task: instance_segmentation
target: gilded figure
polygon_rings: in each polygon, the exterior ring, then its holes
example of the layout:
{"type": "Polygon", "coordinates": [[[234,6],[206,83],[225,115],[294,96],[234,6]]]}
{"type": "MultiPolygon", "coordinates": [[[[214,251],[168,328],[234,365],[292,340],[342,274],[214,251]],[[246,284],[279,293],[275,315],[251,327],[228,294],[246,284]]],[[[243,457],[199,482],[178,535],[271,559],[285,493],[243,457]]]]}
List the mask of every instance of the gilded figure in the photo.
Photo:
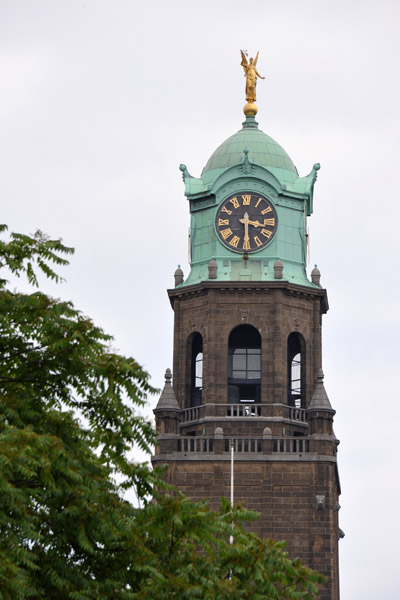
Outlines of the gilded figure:
{"type": "Polygon", "coordinates": [[[256,68],[259,52],[257,52],[256,59],[250,58],[248,63],[245,53],[241,50],[242,61],[241,62],[241,66],[243,66],[244,72],[246,79],[246,101],[249,103],[254,103],[256,100],[256,89],[257,77],[265,80],[265,77],[262,77],[258,72],[256,68]]]}

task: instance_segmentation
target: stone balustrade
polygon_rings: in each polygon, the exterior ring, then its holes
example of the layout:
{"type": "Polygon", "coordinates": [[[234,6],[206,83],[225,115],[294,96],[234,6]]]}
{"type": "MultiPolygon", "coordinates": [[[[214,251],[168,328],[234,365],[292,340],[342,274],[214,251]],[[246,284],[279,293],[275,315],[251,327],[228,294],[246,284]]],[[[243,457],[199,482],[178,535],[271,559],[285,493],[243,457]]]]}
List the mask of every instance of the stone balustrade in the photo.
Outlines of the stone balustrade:
{"type": "Polygon", "coordinates": [[[239,404],[207,404],[196,407],[184,409],[183,414],[183,423],[198,421],[206,417],[251,418],[258,418],[262,417],[266,418],[279,417],[297,422],[307,423],[306,410],[302,408],[291,407],[285,404],[268,404],[243,403],[239,404]]]}
{"type": "Polygon", "coordinates": [[[300,454],[309,452],[309,439],[301,437],[287,437],[283,438],[273,439],[273,452],[278,453],[295,453],[300,454]]]}
{"type": "Polygon", "coordinates": [[[176,445],[176,451],[179,453],[230,453],[233,440],[235,454],[252,453],[250,454],[261,453],[268,454],[272,453],[287,454],[301,454],[310,452],[310,442],[309,438],[301,437],[286,437],[266,439],[237,437],[232,440],[228,438],[218,439],[212,437],[198,436],[181,436],[175,439],[176,445]]]}

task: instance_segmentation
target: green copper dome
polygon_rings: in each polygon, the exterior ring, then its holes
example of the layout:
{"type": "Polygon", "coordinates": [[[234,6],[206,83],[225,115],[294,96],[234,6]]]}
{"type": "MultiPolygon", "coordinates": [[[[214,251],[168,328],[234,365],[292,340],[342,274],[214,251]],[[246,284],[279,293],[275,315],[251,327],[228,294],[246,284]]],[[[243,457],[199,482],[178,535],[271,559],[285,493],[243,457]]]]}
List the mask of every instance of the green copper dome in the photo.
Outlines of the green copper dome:
{"type": "MultiPolygon", "coordinates": [[[[290,157],[278,143],[259,129],[254,115],[247,115],[242,129],[230,137],[215,150],[203,170],[201,177],[192,177],[185,164],[180,165],[185,187],[185,194],[190,202],[191,223],[190,230],[190,274],[184,281],[180,268],[174,273],[177,286],[190,286],[207,280],[228,281],[273,281],[281,277],[291,283],[314,287],[319,285],[308,280],[306,272],[306,218],[312,214],[314,185],[320,165],[316,163],[308,175],[300,177],[290,157]],[[255,219],[243,212],[243,206],[250,205],[255,210],[264,197],[275,210],[277,219],[269,215],[262,225],[254,211],[255,219]],[[250,232],[257,247],[249,253],[244,250],[248,248],[250,232]],[[264,226],[276,227],[276,234],[269,236],[264,226]],[[231,222],[232,207],[242,209],[231,222]],[[262,238],[255,235],[257,226],[259,235],[269,239],[268,243],[262,243],[262,238]],[[259,194],[257,204],[252,205],[251,196],[259,194]],[[219,218],[224,210],[228,216],[219,218]],[[226,207],[227,202],[231,202],[232,206],[226,207]],[[283,276],[279,271],[283,266],[283,276]],[[218,229],[226,225],[227,229],[218,229]]],[[[260,213],[267,212],[267,208],[260,213]]]]}
{"type": "Polygon", "coordinates": [[[298,177],[297,170],[291,159],[284,149],[274,140],[259,129],[254,117],[247,116],[242,129],[230,137],[219,146],[210,157],[202,172],[202,179],[205,180],[213,179],[227,168],[243,163],[244,157],[244,149],[248,150],[248,157],[250,162],[267,168],[273,172],[281,182],[292,181],[298,177]]]}

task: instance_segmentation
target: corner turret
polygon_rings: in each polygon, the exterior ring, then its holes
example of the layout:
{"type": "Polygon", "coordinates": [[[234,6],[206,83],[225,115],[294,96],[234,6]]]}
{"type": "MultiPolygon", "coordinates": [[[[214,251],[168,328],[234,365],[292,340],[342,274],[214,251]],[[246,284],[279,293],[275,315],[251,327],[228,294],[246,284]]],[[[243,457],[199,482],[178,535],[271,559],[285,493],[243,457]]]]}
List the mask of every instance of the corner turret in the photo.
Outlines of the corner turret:
{"type": "Polygon", "coordinates": [[[182,411],[179,406],[177,401],[175,395],[171,382],[172,377],[171,370],[168,368],[165,373],[165,384],[157,405],[153,412],[154,412],[156,421],[156,428],[159,435],[159,441],[161,446],[162,440],[171,436],[176,436],[179,432],[179,427],[182,417],[182,411]]]}
{"type": "Polygon", "coordinates": [[[332,440],[336,440],[333,430],[333,418],[336,412],[331,405],[323,383],[324,377],[322,369],[320,369],[317,374],[317,381],[313,395],[307,410],[309,426],[309,432],[311,436],[327,436],[332,440]]]}

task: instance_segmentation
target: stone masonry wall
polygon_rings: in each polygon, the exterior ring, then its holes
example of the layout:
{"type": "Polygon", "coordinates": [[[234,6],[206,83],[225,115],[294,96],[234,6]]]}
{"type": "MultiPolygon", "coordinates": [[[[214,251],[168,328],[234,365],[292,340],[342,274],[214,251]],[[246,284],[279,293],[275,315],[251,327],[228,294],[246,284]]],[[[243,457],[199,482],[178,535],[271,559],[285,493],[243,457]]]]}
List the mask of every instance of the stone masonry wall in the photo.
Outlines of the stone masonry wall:
{"type": "MultiPolygon", "coordinates": [[[[337,589],[338,571],[337,541],[338,537],[337,501],[338,495],[336,465],[333,461],[321,464],[313,462],[253,461],[237,460],[234,466],[234,502],[242,504],[247,508],[258,512],[261,516],[246,527],[261,536],[286,541],[288,554],[293,558],[298,556],[304,564],[317,570],[326,576],[331,583],[319,593],[321,600],[335,600],[339,598],[337,589]],[[317,496],[325,496],[325,506],[322,510],[317,508],[317,496]]],[[[168,468],[168,480],[196,502],[208,497],[212,509],[218,509],[221,497],[230,498],[230,461],[204,461],[200,460],[170,461],[168,468]]]]}

